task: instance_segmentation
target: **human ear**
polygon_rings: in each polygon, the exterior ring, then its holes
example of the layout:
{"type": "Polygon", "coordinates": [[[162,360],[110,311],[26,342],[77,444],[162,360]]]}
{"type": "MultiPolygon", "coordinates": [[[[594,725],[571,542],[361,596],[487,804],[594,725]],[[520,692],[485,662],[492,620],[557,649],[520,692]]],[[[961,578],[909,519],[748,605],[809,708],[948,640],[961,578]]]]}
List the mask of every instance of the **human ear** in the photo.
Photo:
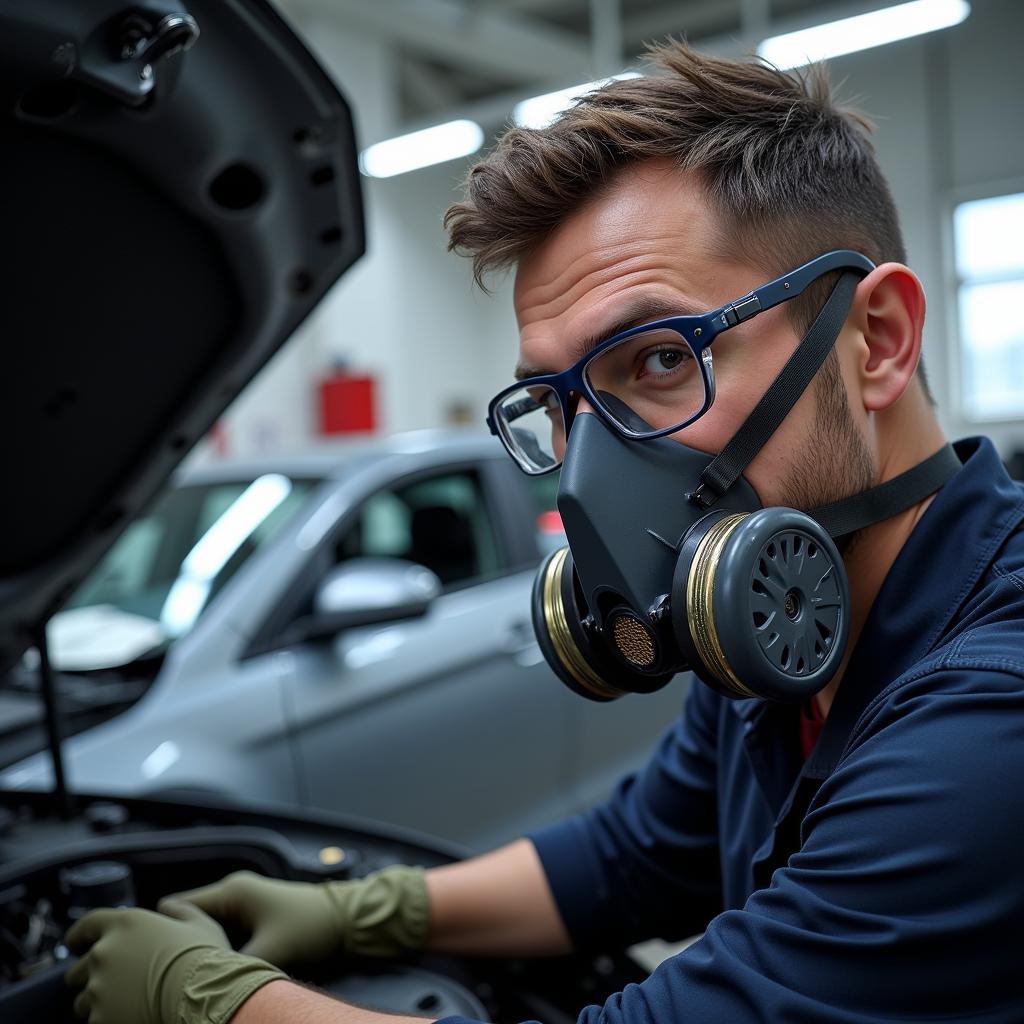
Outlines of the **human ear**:
{"type": "Polygon", "coordinates": [[[889,262],[880,265],[862,280],[856,291],[851,315],[864,341],[857,367],[861,396],[865,410],[880,411],[891,406],[902,396],[914,375],[920,358],[925,310],[925,296],[919,280],[905,265],[889,262]]]}

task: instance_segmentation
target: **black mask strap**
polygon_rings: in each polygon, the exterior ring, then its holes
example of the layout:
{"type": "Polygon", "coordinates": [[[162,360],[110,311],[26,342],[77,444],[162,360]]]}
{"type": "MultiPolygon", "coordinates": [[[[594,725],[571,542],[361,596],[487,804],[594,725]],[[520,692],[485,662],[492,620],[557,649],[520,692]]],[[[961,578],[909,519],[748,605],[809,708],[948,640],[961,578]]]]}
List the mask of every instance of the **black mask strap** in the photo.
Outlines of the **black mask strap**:
{"type": "MultiPolygon", "coordinates": [[[[822,309],[795,351],[744,423],[702,473],[700,486],[688,498],[704,508],[710,507],[736,482],[806,389],[833,347],[847,317],[861,274],[846,271],[840,278],[822,309]]],[[[841,537],[899,514],[937,491],[961,468],[961,462],[950,445],[946,445],[928,459],[880,485],[808,512],[833,537],[841,537]]]]}
{"type": "Polygon", "coordinates": [[[963,466],[952,446],[947,444],[927,459],[897,476],[873,488],[807,512],[835,539],[890,518],[920,502],[941,488],[963,466]]]}
{"type": "Polygon", "coordinates": [[[847,318],[856,287],[863,274],[846,271],[842,274],[825,304],[797,348],[743,424],[701,474],[701,484],[688,497],[703,508],[709,508],[728,491],[779,426],[808,386],[832,349],[847,318]]]}

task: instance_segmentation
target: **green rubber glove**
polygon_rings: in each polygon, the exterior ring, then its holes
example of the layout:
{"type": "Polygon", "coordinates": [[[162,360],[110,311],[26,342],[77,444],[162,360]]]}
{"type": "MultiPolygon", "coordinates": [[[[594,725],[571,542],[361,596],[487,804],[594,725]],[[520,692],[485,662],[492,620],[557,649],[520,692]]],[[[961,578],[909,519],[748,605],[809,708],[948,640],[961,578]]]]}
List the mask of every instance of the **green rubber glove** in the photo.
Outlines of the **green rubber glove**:
{"type": "Polygon", "coordinates": [[[386,958],[420,950],[425,946],[429,922],[428,894],[423,869],[395,865],[356,881],[317,883],[284,882],[265,878],[250,872],[237,872],[210,886],[177,894],[169,899],[188,901],[225,925],[237,925],[251,933],[241,951],[279,966],[316,962],[339,952],[386,958]]]}
{"type": "Polygon", "coordinates": [[[68,931],[64,943],[81,957],[65,975],[69,985],[81,989],[74,1002],[75,1013],[93,1024],[225,1024],[243,1002],[265,983],[287,977],[281,971],[262,961],[233,951],[222,928],[201,910],[189,904],[165,902],[165,911],[173,916],[137,909],[100,909],[87,914],[68,931]]]}

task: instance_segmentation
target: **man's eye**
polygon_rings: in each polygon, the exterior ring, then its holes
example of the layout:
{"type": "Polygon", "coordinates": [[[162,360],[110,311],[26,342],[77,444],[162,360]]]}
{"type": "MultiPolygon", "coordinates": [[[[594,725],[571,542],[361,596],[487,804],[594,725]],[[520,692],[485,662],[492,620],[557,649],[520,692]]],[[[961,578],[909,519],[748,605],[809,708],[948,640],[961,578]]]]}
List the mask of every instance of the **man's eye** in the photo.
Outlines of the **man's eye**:
{"type": "Polygon", "coordinates": [[[644,358],[642,366],[645,373],[650,374],[663,374],[677,369],[686,362],[689,357],[688,352],[682,348],[659,349],[649,354],[644,358]]]}

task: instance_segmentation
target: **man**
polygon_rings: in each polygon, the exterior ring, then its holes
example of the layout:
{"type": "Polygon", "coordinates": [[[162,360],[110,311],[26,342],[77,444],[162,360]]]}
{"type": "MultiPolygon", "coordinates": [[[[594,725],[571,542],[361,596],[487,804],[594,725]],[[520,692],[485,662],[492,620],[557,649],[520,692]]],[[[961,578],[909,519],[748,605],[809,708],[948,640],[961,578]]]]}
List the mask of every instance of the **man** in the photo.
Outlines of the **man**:
{"type": "MultiPolygon", "coordinates": [[[[100,910],[72,928],[68,944],[83,957],[69,979],[83,988],[77,1009],[97,1021],[301,1021],[373,1024],[386,1019],[290,983],[274,965],[353,951],[387,956],[424,947],[456,954],[539,955],[705,932],[700,941],[580,1020],[618,1024],[720,1021],[1024,1020],[1018,961],[1024,930],[1024,873],[1018,853],[1024,817],[1024,488],[1008,480],[988,440],[959,442],[952,465],[919,364],[925,304],[920,282],[906,266],[895,209],[858,118],[835,107],[820,76],[797,77],[754,63],[711,60],[673,42],[652,52],[659,74],[602,89],[541,132],[513,129],[469,177],[467,198],[447,213],[453,247],[474,255],[476,275],[514,264],[524,396],[494,404],[492,420],[523,469],[542,470],[566,461],[561,483],[567,509],[584,493],[645,509],[644,472],[635,490],[601,463],[605,453],[677,452],[705,460],[699,488],[679,487],[679,514],[697,521],[718,499],[701,495],[714,455],[730,451],[722,492],[749,484],[761,505],[811,510],[833,524],[849,583],[849,639],[825,688],[804,701],[731,700],[728,685],[707,670],[649,763],[603,806],[480,858],[427,872],[396,868],[360,882],[307,887],[241,875],[161,905],[164,914],[100,910]],[[250,928],[251,942],[236,954],[208,915],[250,928]],[[523,444],[519,418],[532,405],[549,417],[523,444]],[[694,322],[717,334],[712,346],[692,336],[694,322]],[[737,462],[736,437],[758,439],[737,462]],[[669,443],[636,438],[668,430],[669,443]]],[[[577,562],[587,546],[569,532],[577,562]]]]}

